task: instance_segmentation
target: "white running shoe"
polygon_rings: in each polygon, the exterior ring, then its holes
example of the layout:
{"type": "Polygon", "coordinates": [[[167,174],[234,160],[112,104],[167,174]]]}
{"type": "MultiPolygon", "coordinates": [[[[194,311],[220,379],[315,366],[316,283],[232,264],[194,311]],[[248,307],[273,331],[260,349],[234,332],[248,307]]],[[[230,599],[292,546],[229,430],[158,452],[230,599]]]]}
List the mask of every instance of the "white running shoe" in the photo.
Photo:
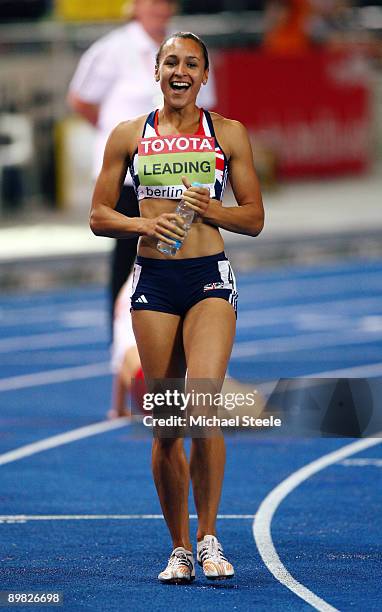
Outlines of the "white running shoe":
{"type": "Polygon", "coordinates": [[[215,536],[211,535],[205,535],[202,541],[197,543],[197,562],[202,566],[204,574],[207,578],[212,580],[233,578],[234,574],[234,569],[233,567],[224,556],[222,547],[215,536]]]}
{"type": "Polygon", "coordinates": [[[195,565],[193,553],[182,547],[177,547],[172,552],[165,570],[158,575],[158,579],[163,583],[174,584],[189,583],[195,579],[195,565]]]}

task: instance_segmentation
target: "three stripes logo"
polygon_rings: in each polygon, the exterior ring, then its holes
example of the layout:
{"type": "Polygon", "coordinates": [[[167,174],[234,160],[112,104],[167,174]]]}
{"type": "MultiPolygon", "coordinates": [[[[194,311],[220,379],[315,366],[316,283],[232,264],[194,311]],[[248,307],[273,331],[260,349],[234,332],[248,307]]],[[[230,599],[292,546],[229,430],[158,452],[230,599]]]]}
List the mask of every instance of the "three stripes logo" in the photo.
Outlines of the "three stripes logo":
{"type": "Polygon", "coordinates": [[[144,295],[142,294],[139,298],[135,300],[135,303],[148,303],[148,301],[144,295]]]}

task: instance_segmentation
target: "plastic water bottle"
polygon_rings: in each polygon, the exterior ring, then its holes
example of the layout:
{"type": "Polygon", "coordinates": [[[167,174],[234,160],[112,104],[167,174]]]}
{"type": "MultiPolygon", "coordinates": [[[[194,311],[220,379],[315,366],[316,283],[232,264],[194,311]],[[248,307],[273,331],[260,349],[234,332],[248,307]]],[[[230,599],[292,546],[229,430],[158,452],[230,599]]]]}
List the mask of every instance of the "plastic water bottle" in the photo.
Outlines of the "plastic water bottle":
{"type": "MultiPolygon", "coordinates": [[[[184,240],[190,228],[195,215],[195,213],[188,205],[184,200],[181,200],[176,207],[175,214],[177,214],[183,219],[184,223],[183,228],[185,232],[184,240]]],[[[177,240],[173,243],[169,244],[161,240],[159,240],[157,244],[157,249],[162,253],[166,255],[175,256],[178,251],[182,245],[182,240],[177,240]]],[[[203,185],[198,182],[193,182],[192,186],[200,187],[203,185]]]]}

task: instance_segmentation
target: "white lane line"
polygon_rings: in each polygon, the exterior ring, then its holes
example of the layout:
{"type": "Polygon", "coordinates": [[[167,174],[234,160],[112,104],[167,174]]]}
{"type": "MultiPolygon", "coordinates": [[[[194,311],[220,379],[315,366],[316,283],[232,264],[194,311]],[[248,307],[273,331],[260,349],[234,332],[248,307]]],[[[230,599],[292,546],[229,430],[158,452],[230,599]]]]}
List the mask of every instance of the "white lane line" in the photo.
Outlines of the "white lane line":
{"type": "Polygon", "coordinates": [[[359,273],[350,275],[345,279],[343,275],[331,276],[322,276],[318,278],[307,278],[303,280],[279,280],[276,286],[267,282],[251,282],[247,284],[240,284],[241,288],[241,299],[247,302],[249,298],[253,299],[253,291],[257,291],[257,300],[262,301],[269,299],[279,299],[291,297],[302,296],[307,299],[314,296],[345,295],[347,291],[352,292],[371,290],[376,291],[382,290],[382,275],[381,270],[370,271],[366,273],[360,269],[359,273]]]}
{"type": "Polygon", "coordinates": [[[96,311],[102,314],[105,307],[105,300],[96,299],[93,301],[73,301],[72,303],[58,304],[53,303],[48,306],[36,306],[28,308],[12,308],[0,306],[0,327],[24,326],[41,323],[60,321],[66,316],[73,312],[78,313],[82,313],[87,310],[96,311]]]}
{"type": "MultiPolygon", "coordinates": [[[[287,304],[283,306],[264,307],[259,305],[254,308],[242,307],[237,324],[238,328],[251,328],[274,323],[276,318],[282,317],[284,322],[286,316],[298,315],[302,312],[320,309],[330,308],[332,314],[339,310],[338,315],[363,312],[370,313],[371,308],[381,308],[381,296],[366,298],[360,295],[349,299],[331,300],[322,300],[318,299],[310,303],[287,304]]],[[[91,309],[92,319],[97,315],[97,324],[104,325],[105,316],[103,311],[105,306],[103,301],[98,300],[93,302],[79,302],[72,305],[66,303],[61,310],[54,304],[49,307],[38,307],[16,311],[0,307],[0,327],[25,326],[34,324],[58,321],[85,316],[85,309],[91,309]]]]}
{"type": "Polygon", "coordinates": [[[245,286],[251,286],[259,284],[261,286],[283,283],[287,284],[294,283],[317,282],[321,282],[327,279],[334,279],[337,285],[339,281],[346,280],[351,281],[355,277],[360,277],[362,281],[370,275],[378,275],[382,273],[382,268],[378,263],[378,266],[373,266],[370,270],[360,266],[348,268],[329,267],[321,268],[312,268],[304,270],[301,274],[298,273],[285,271],[273,274],[271,270],[264,279],[260,277],[254,280],[255,274],[248,275],[244,273],[239,282],[245,286]]]}
{"type": "Polygon", "coordinates": [[[70,381],[105,376],[110,374],[110,361],[68,368],[63,368],[23,375],[0,379],[0,392],[19,389],[70,381]]]}
{"type": "Polygon", "coordinates": [[[232,353],[232,357],[239,359],[239,358],[278,353],[282,352],[285,353],[302,350],[310,350],[316,348],[326,348],[332,346],[344,346],[353,344],[374,343],[382,339],[382,331],[370,332],[361,331],[349,329],[344,332],[333,333],[333,331],[302,334],[291,336],[285,336],[241,342],[237,342],[234,347],[232,353]]]}
{"type": "Polygon", "coordinates": [[[326,378],[324,377],[333,378],[353,378],[376,377],[382,375],[382,362],[377,363],[369,364],[359,366],[355,366],[353,367],[315,373],[305,375],[301,378],[326,378]]]}
{"type": "Polygon", "coordinates": [[[369,466],[382,467],[382,459],[370,458],[361,458],[357,459],[347,459],[341,462],[340,461],[340,465],[353,467],[354,466],[360,467],[369,466]]]}
{"type": "MultiPolygon", "coordinates": [[[[325,468],[365,449],[381,443],[382,439],[372,438],[359,440],[321,457],[293,473],[270,492],[260,505],[253,523],[253,534],[259,553],[268,569],[278,581],[316,609],[323,612],[338,612],[338,610],[323,600],[294,578],[282,562],[273,543],[271,532],[271,525],[273,517],[283,500],[302,483],[312,476],[325,468]]],[[[382,432],[376,435],[382,436],[382,432]]]]}
{"type": "MultiPolygon", "coordinates": [[[[266,324],[270,325],[280,321],[280,316],[284,317],[299,314],[302,310],[323,309],[329,306],[332,314],[339,310],[338,314],[362,311],[369,313],[372,308],[381,308],[381,296],[374,297],[355,296],[345,300],[328,299],[324,300],[319,299],[310,303],[287,304],[283,306],[264,307],[259,305],[254,308],[241,308],[237,327],[256,327],[266,324]]],[[[0,307],[0,327],[16,327],[56,321],[60,321],[66,317],[76,316],[82,316],[86,310],[91,310],[92,318],[98,314],[100,319],[104,319],[105,302],[98,300],[92,301],[87,302],[79,302],[67,303],[59,307],[53,304],[49,307],[45,306],[30,307],[17,310],[0,307]]]]}
{"type": "MultiPolygon", "coordinates": [[[[292,377],[289,379],[296,382],[303,379],[340,378],[370,378],[382,376],[382,363],[378,363],[376,364],[371,364],[350,368],[327,371],[317,372],[301,376],[302,377],[292,377]]],[[[275,389],[280,379],[276,379],[261,383],[261,382],[256,385],[256,389],[266,396],[270,395],[275,389]]],[[[326,384],[324,380],[322,384],[326,384]]]]}
{"type": "MultiPolygon", "coordinates": [[[[36,521],[52,521],[105,520],[164,520],[163,514],[127,514],[123,515],[111,514],[102,514],[100,515],[0,515],[0,523],[4,523],[36,521]]],[[[252,514],[218,514],[217,517],[220,520],[252,520],[256,517],[252,514]]],[[[189,519],[197,519],[197,514],[191,514],[189,519]]]]}
{"type": "Polygon", "coordinates": [[[16,366],[18,371],[22,367],[40,366],[41,368],[49,365],[51,368],[54,364],[56,368],[75,367],[80,367],[79,364],[93,364],[110,358],[110,349],[106,348],[96,348],[88,350],[82,347],[77,350],[63,349],[53,349],[49,351],[35,351],[31,354],[23,354],[15,353],[7,355],[6,360],[0,360],[8,366],[16,366]]]}
{"type": "MultiPolygon", "coordinates": [[[[0,391],[7,391],[59,383],[90,378],[105,376],[110,374],[110,364],[108,361],[84,366],[78,366],[70,368],[62,368],[54,370],[0,379],[0,391]]],[[[300,378],[328,378],[351,377],[374,377],[382,375],[382,363],[377,363],[343,369],[317,372],[302,376],[300,378]]],[[[263,393],[272,392],[279,379],[275,380],[257,384],[257,386],[263,393]]]]}
{"type": "Polygon", "coordinates": [[[0,466],[10,463],[46,450],[47,450],[85,438],[130,425],[130,420],[126,418],[121,418],[114,421],[103,421],[69,431],[62,434],[55,435],[24,446],[18,448],[0,455],[0,466]]]}
{"type": "Polygon", "coordinates": [[[69,332],[68,331],[55,333],[27,335],[12,337],[0,340],[0,353],[14,351],[30,351],[39,348],[54,348],[60,346],[68,346],[86,344],[104,343],[107,339],[106,329],[102,332],[93,329],[82,332],[77,331],[69,332]]]}
{"type": "Polygon", "coordinates": [[[330,316],[360,316],[364,314],[369,314],[373,309],[377,309],[378,313],[381,311],[381,296],[373,298],[355,297],[348,300],[343,299],[339,300],[316,300],[312,303],[307,302],[296,304],[288,304],[284,306],[268,307],[254,306],[251,308],[241,308],[237,323],[237,329],[254,328],[281,322],[285,324],[285,319],[294,321],[298,317],[319,313],[319,316],[328,316],[328,309],[330,309],[330,316]]]}

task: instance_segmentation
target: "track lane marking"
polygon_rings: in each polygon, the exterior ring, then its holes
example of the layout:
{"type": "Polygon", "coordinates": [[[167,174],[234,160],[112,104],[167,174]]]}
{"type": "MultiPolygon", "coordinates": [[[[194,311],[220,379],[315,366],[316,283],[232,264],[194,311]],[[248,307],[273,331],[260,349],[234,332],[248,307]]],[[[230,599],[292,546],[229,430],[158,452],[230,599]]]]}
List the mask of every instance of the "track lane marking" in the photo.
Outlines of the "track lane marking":
{"type": "Polygon", "coordinates": [[[375,260],[375,265],[364,267],[360,264],[358,259],[351,267],[338,265],[320,266],[307,267],[305,266],[278,266],[274,267],[268,272],[263,272],[254,280],[254,275],[247,272],[242,272],[240,280],[241,284],[247,286],[251,286],[258,283],[262,285],[277,283],[281,281],[285,283],[292,282],[301,283],[299,282],[321,281],[327,278],[337,280],[350,280],[355,276],[361,276],[362,281],[366,275],[380,274],[382,272],[381,259],[375,260]]]}
{"type": "Polygon", "coordinates": [[[306,313],[309,314],[317,312],[327,314],[327,309],[331,308],[331,315],[342,316],[360,316],[364,314],[368,314],[375,308],[379,314],[381,310],[381,296],[373,298],[358,297],[347,300],[316,300],[313,302],[295,303],[282,306],[277,306],[249,308],[241,308],[240,313],[240,318],[237,323],[237,329],[250,329],[267,325],[273,325],[279,321],[281,315],[283,323],[287,320],[293,320],[298,316],[306,313]]]}
{"type": "MultiPolygon", "coordinates": [[[[274,514],[284,499],[302,483],[320,471],[335,463],[339,462],[356,453],[381,443],[382,439],[368,438],[351,443],[333,452],[327,454],[299,469],[284,480],[270,492],[260,505],[253,523],[253,535],[260,555],[267,568],[279,582],[285,586],[299,597],[321,612],[339,612],[338,610],[316,595],[292,576],[282,562],[273,543],[271,532],[271,525],[274,514]]],[[[382,436],[382,432],[376,435],[382,436]]]]}
{"type": "Polygon", "coordinates": [[[360,458],[356,459],[347,459],[341,462],[340,463],[339,465],[354,467],[366,467],[371,466],[378,467],[382,467],[382,459],[376,458],[360,458]]]}
{"type": "MultiPolygon", "coordinates": [[[[127,514],[123,515],[115,514],[103,514],[101,515],[0,515],[0,523],[8,523],[19,522],[24,523],[30,521],[48,521],[93,520],[164,520],[164,516],[161,514],[127,514]]],[[[217,517],[220,520],[254,520],[254,514],[218,514],[217,517]]],[[[196,514],[190,514],[189,519],[198,519],[196,514]]]]}
{"type": "Polygon", "coordinates": [[[275,297],[279,299],[282,298],[295,297],[297,289],[304,292],[304,296],[308,297],[336,295],[350,293],[354,292],[355,288],[361,287],[363,291],[367,290],[378,291],[382,290],[381,274],[381,270],[368,271],[366,275],[363,269],[346,277],[342,273],[333,276],[323,275],[320,277],[310,277],[302,280],[298,279],[278,279],[276,288],[267,281],[258,281],[246,283],[241,283],[244,299],[254,290],[261,291],[261,301],[275,297]]]}
{"type": "Polygon", "coordinates": [[[40,324],[50,322],[60,322],[65,316],[73,311],[82,313],[86,310],[101,312],[105,307],[105,301],[100,299],[96,299],[93,301],[75,301],[65,304],[64,306],[53,304],[49,306],[33,306],[25,308],[16,308],[0,305],[0,328],[19,326],[24,326],[40,324]]]}
{"type": "Polygon", "coordinates": [[[8,464],[43,451],[47,450],[82,439],[126,426],[130,424],[130,419],[126,418],[120,418],[114,421],[103,421],[79,428],[71,430],[62,434],[55,435],[15,449],[0,455],[0,466],[8,464]]]}
{"type": "MultiPolygon", "coordinates": [[[[316,331],[291,335],[272,336],[264,339],[255,339],[247,341],[236,340],[232,353],[232,357],[237,359],[283,352],[284,353],[305,350],[363,344],[374,344],[382,340],[382,331],[378,328],[370,330],[361,329],[357,330],[347,327],[337,334],[333,334],[333,330],[316,331]]],[[[107,343],[107,334],[98,332],[95,328],[85,332],[71,331],[47,334],[39,334],[31,336],[18,336],[0,340],[0,353],[30,352],[36,349],[54,349],[65,346],[77,346],[107,343]]]]}
{"type": "Polygon", "coordinates": [[[334,335],[333,330],[324,332],[318,331],[289,336],[277,336],[264,339],[260,339],[240,342],[235,343],[232,353],[232,357],[238,359],[247,357],[260,356],[268,354],[272,354],[287,353],[302,350],[309,350],[322,348],[346,346],[348,345],[373,344],[382,340],[382,332],[367,332],[360,330],[349,329],[334,335]]]}
{"type": "Polygon", "coordinates": [[[102,333],[98,329],[87,329],[80,332],[77,330],[73,331],[53,332],[19,336],[13,336],[6,338],[0,340],[0,352],[5,353],[15,351],[31,351],[35,349],[48,348],[54,348],[62,346],[72,346],[84,344],[98,344],[107,342],[107,334],[104,329],[102,333]]]}
{"type": "Polygon", "coordinates": [[[382,375],[382,362],[377,363],[367,364],[364,365],[351,367],[328,371],[324,371],[305,375],[301,378],[339,378],[361,378],[378,377],[382,375]]]}
{"type": "MultiPolygon", "coordinates": [[[[29,374],[0,379],[0,391],[10,391],[23,388],[27,388],[77,380],[106,376],[111,374],[110,365],[109,361],[99,363],[45,371],[29,374]]],[[[382,375],[382,362],[335,370],[316,372],[299,377],[306,378],[370,377],[374,377],[382,375]]],[[[275,387],[279,379],[256,384],[264,392],[271,392],[275,387]]]]}
{"type": "Polygon", "coordinates": [[[97,377],[111,374],[111,370],[110,361],[86,365],[57,369],[0,379],[0,391],[6,391],[45,385],[97,377]]]}

